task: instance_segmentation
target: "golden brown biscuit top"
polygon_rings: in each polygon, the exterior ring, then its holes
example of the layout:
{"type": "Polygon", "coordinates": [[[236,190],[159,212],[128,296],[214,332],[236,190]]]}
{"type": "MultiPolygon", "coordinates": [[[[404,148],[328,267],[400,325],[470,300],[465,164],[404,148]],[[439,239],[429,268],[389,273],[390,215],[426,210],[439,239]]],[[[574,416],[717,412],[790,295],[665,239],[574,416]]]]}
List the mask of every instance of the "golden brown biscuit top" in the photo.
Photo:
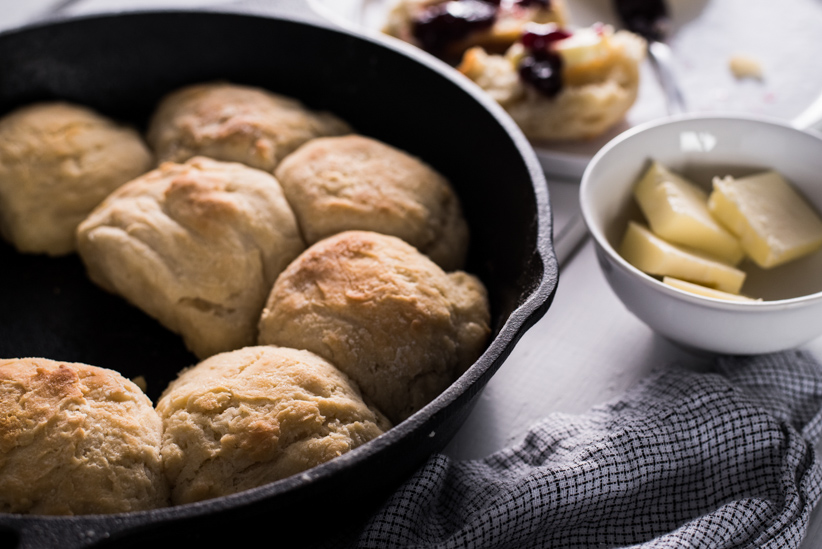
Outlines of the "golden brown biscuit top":
{"type": "Polygon", "coordinates": [[[414,246],[444,268],[451,270],[462,267],[468,246],[468,228],[463,216],[460,203],[448,180],[433,168],[419,159],[373,138],[353,134],[345,136],[313,139],[285,158],[276,171],[276,175],[299,221],[302,232],[308,244],[346,230],[366,230],[397,236],[414,246]]]}
{"type": "Polygon", "coordinates": [[[4,420],[0,423],[0,449],[5,452],[21,443],[21,437],[32,435],[36,426],[45,424],[69,408],[83,405],[90,401],[103,404],[133,401],[151,408],[151,402],[137,387],[116,372],[84,364],[60,362],[37,358],[0,360],[0,412],[4,420]]]}
{"type": "Polygon", "coordinates": [[[364,404],[357,388],[348,377],[324,359],[308,351],[270,346],[253,346],[214,356],[184,371],[165,391],[157,406],[165,427],[163,452],[167,474],[173,483],[173,500],[179,504],[223,495],[277,480],[304,470],[334,458],[378,436],[391,426],[380,412],[364,404]]]}
{"type": "Polygon", "coordinates": [[[478,279],[463,272],[447,273],[411,246],[398,238],[367,231],[347,231],[320,241],[301,254],[279,277],[270,295],[259,325],[259,342],[307,349],[329,360],[357,382],[365,395],[395,423],[404,419],[427,403],[443,390],[479,356],[489,334],[490,316],[485,288],[478,279]]]}
{"type": "Polygon", "coordinates": [[[220,82],[191,85],[174,91],[162,99],[149,123],[147,139],[161,161],[182,162],[196,155],[208,156],[219,160],[241,162],[252,167],[271,172],[284,157],[306,141],[317,136],[345,134],[351,131],[347,123],[329,113],[311,110],[295,99],[277,94],[261,88],[220,82]]]}
{"type": "Polygon", "coordinates": [[[255,327],[267,295],[278,275],[305,247],[294,216],[276,179],[269,173],[238,163],[195,157],[183,164],[165,162],[158,168],[128,183],[110,195],[78,228],[78,250],[91,279],[102,287],[120,295],[173,331],[182,335],[188,347],[200,358],[252,344],[257,336],[255,327]]]}
{"type": "Polygon", "coordinates": [[[148,170],[153,164],[153,158],[147,146],[137,132],[83,106],[62,102],[43,102],[22,107],[0,118],[0,233],[21,252],[65,255],[75,250],[74,231],[83,218],[114,189],[148,170]]]}

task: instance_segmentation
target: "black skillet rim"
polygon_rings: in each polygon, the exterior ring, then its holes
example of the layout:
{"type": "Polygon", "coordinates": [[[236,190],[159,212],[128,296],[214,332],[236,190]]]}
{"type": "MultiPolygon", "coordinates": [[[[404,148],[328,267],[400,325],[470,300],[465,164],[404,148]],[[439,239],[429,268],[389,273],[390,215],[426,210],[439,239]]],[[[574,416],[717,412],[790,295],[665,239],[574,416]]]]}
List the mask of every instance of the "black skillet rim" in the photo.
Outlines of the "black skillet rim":
{"type": "Polygon", "coordinates": [[[77,20],[127,17],[131,15],[162,17],[175,14],[216,15],[249,18],[275,18],[323,28],[377,44],[407,57],[442,75],[465,91],[484,107],[508,133],[526,165],[532,181],[537,214],[535,248],[533,252],[542,265],[542,276],[536,286],[524,292],[519,304],[509,315],[485,351],[469,369],[443,393],[417,413],[376,439],[344,455],[301,474],[243,492],[200,502],[145,511],[102,515],[55,516],[0,514],[0,527],[30,527],[32,523],[60,531],[75,532],[78,537],[88,537],[90,541],[101,538],[94,531],[101,526],[120,532],[143,525],[213,514],[283,496],[300,489],[307,484],[323,481],[348,468],[349,464],[365,461],[401,439],[417,434],[449,409],[471,400],[483,387],[500,366],[524,332],[540,319],[548,309],[555,293],[558,280],[558,267],[552,244],[552,223],[547,185],[541,166],[530,144],[515,124],[496,103],[472,85],[453,76],[452,69],[425,54],[389,39],[385,40],[360,34],[311,17],[248,12],[224,8],[200,10],[173,9],[133,10],[114,13],[100,13],[46,21],[2,32],[0,37],[43,26],[70,24],[77,20]]]}

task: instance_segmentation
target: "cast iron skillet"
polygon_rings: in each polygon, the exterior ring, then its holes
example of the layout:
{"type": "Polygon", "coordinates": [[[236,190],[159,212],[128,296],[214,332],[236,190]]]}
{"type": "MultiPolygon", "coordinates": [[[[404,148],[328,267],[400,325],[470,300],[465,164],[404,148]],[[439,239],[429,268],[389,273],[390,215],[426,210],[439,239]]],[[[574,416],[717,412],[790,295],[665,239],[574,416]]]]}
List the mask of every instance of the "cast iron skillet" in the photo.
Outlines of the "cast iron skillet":
{"type": "MultiPolygon", "coordinates": [[[[199,503],[135,513],[65,517],[0,514],[0,547],[135,547],[230,543],[235,546],[263,534],[270,545],[285,542],[298,532],[305,547],[359,522],[433,453],[441,449],[464,421],[482,388],[501,365],[523,333],[545,313],[553,297],[559,275],[553,250],[548,190],[536,156],[521,133],[499,107],[446,65],[393,40],[361,36],[335,26],[293,2],[279,1],[276,17],[221,11],[169,11],[110,14],[47,22],[0,34],[0,114],[32,101],[59,98],[80,103],[142,128],[161,95],[184,84],[220,79],[255,85],[298,98],[313,107],[330,110],[352,123],[359,132],[380,139],[427,160],[451,180],[461,198],[473,236],[466,270],[477,274],[488,287],[492,311],[493,341],[475,364],[434,402],[381,437],[337,459],[302,474],[252,490],[199,503]]],[[[196,362],[177,337],[117,297],[104,293],[88,281],[76,255],[59,259],[19,254],[5,244],[0,245],[0,357],[39,356],[114,368],[128,377],[144,375],[153,401],[181,368],[196,362]]]]}

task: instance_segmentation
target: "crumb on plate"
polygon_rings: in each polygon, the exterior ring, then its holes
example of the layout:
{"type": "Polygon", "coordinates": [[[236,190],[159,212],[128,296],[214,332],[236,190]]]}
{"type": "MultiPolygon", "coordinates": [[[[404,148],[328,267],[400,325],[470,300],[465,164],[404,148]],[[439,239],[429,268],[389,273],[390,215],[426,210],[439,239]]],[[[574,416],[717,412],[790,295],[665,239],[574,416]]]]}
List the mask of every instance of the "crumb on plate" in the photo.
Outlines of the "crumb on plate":
{"type": "Polygon", "coordinates": [[[759,79],[763,79],[763,73],[762,66],[759,60],[751,56],[742,54],[734,54],[729,60],[729,67],[735,78],[740,79],[748,78],[759,79]]]}

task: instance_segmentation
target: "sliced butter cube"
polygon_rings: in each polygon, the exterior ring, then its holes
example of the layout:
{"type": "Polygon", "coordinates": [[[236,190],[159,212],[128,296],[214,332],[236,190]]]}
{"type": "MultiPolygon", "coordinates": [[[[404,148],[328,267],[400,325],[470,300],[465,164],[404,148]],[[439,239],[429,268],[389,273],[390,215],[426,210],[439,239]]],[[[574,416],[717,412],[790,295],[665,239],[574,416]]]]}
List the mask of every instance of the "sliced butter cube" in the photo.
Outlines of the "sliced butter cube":
{"type": "Polygon", "coordinates": [[[570,88],[600,83],[611,78],[616,66],[624,63],[623,57],[627,55],[622,49],[631,41],[621,34],[616,40],[613,28],[609,25],[594,25],[594,26],[574,29],[572,35],[565,39],[554,42],[551,47],[562,59],[562,75],[563,83],[570,88]]]}
{"type": "Polygon", "coordinates": [[[732,177],[714,178],[713,185],[714,189],[710,196],[708,206],[712,214],[738,237],[746,253],[763,269],[782,264],[807,254],[822,246],[822,221],[811,207],[780,174],[774,171],[767,171],[753,176],[737,179],[732,177]]]}
{"type": "Polygon", "coordinates": [[[569,37],[555,42],[552,47],[561,57],[565,65],[569,67],[588,64],[606,58],[610,55],[610,48],[606,36],[606,27],[599,29],[591,27],[576,28],[569,37]]]}
{"type": "Polygon", "coordinates": [[[671,242],[688,246],[705,252],[734,266],[744,257],[744,252],[737,238],[716,221],[708,210],[708,194],[692,182],[672,172],[659,162],[654,161],[634,188],[634,196],[654,233],[671,242]]]}
{"type": "Polygon", "coordinates": [[[700,284],[729,293],[738,293],[745,279],[745,272],[701,254],[670,243],[653,234],[650,230],[635,222],[630,221],[619,250],[624,259],[642,271],[656,276],[671,276],[700,284]]]}
{"type": "Polygon", "coordinates": [[[754,299],[746,296],[729,293],[714,289],[698,284],[671,277],[665,276],[663,282],[675,288],[688,292],[707,297],[731,301],[746,302],[754,302],[761,301],[761,299],[754,299]]]}

